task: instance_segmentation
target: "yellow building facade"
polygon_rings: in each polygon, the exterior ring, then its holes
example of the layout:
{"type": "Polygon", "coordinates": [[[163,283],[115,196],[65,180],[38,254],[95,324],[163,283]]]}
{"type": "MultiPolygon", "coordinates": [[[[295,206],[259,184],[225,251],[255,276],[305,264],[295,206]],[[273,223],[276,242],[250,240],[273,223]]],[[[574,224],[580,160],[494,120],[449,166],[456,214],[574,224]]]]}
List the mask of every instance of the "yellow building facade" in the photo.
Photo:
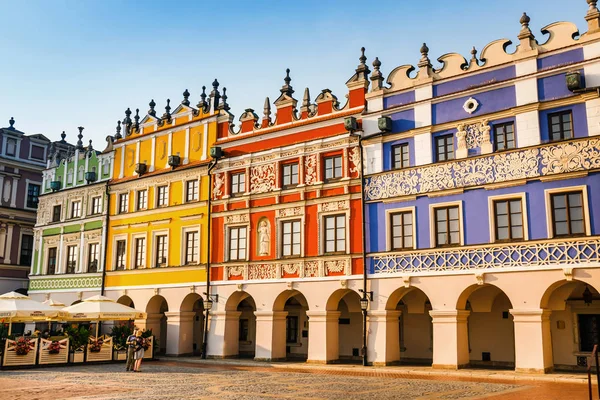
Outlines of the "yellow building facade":
{"type": "Polygon", "coordinates": [[[206,95],[204,87],[200,102],[194,107],[190,106],[189,91],[185,90],[183,100],[172,113],[169,101],[162,116],[158,116],[153,100],[146,116],[140,117],[138,109],[132,119],[132,112],[128,109],[122,123],[119,123],[112,145],[115,152],[114,172],[109,194],[109,220],[106,258],[105,294],[119,302],[147,312],[148,319],[136,322],[136,326],[153,330],[162,353],[170,354],[192,354],[202,349],[203,316],[202,294],[205,290],[208,253],[208,215],[210,148],[216,139],[220,114],[228,116],[226,98],[221,99],[216,80],[210,95],[206,95]]]}

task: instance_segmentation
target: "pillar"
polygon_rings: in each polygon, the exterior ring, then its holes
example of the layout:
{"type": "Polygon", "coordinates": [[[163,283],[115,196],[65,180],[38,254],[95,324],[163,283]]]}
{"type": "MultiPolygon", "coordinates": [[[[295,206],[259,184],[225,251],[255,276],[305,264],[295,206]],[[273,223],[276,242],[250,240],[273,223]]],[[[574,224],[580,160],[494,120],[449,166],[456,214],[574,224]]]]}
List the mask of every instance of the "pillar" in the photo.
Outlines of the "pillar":
{"type": "Polygon", "coordinates": [[[210,358],[228,358],[237,356],[239,353],[239,320],[241,313],[240,311],[217,311],[210,312],[209,323],[209,330],[207,340],[207,356],[210,358]]]}
{"type": "Polygon", "coordinates": [[[307,315],[309,319],[309,334],[308,357],[307,363],[329,363],[339,359],[339,318],[342,312],[336,311],[307,311],[307,315]]]}
{"type": "Polygon", "coordinates": [[[264,361],[282,361],[286,359],[286,319],[288,312],[284,311],[255,311],[256,321],[256,337],[255,360],[264,361]]]}
{"type": "Polygon", "coordinates": [[[368,331],[367,346],[368,362],[374,365],[390,365],[399,362],[400,358],[400,345],[399,318],[402,311],[394,310],[384,310],[380,311],[370,311],[368,314],[368,331]]]}
{"type": "Polygon", "coordinates": [[[432,318],[433,328],[433,368],[457,369],[469,365],[469,354],[467,321],[470,311],[460,310],[431,310],[429,313],[432,318]]]}
{"type": "Polygon", "coordinates": [[[167,317],[167,342],[166,355],[189,355],[193,354],[193,324],[196,313],[192,311],[187,312],[165,312],[165,316],[167,317]]]}
{"type": "Polygon", "coordinates": [[[152,334],[155,338],[155,343],[160,343],[160,334],[161,336],[160,327],[160,322],[162,317],[162,313],[148,313],[146,319],[135,320],[134,324],[136,328],[144,330],[152,330],[152,334]]]}
{"type": "Polygon", "coordinates": [[[544,309],[511,309],[510,312],[513,316],[515,339],[515,369],[517,372],[540,373],[550,372],[553,368],[552,348],[550,318],[551,311],[544,309]]]}

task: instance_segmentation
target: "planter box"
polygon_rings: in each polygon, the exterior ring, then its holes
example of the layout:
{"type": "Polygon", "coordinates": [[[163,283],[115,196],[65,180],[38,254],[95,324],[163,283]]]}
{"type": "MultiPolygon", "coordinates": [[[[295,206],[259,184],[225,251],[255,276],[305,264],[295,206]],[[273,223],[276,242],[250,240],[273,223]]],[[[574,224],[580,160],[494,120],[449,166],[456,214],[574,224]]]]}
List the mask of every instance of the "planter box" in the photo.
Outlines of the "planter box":
{"type": "Polygon", "coordinates": [[[126,361],[127,359],[127,352],[125,351],[119,350],[121,351],[115,351],[115,356],[114,360],[121,361],[126,361]]]}
{"type": "Polygon", "coordinates": [[[80,352],[75,352],[70,354],[70,362],[75,363],[83,363],[84,359],[84,354],[86,354],[82,351],[78,351],[80,352]]]}

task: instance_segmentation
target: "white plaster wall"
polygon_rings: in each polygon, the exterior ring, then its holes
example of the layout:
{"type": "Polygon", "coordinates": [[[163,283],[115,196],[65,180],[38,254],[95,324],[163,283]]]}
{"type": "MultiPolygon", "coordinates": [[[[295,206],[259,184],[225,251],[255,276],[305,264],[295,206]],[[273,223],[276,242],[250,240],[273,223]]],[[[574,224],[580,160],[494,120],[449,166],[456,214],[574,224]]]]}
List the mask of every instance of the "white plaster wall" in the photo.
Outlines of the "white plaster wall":
{"type": "Polygon", "coordinates": [[[415,158],[415,165],[424,165],[432,163],[432,153],[431,134],[430,132],[424,133],[414,136],[415,158]]]}
{"type": "Polygon", "coordinates": [[[381,172],[383,168],[382,145],[381,143],[369,144],[371,145],[364,146],[364,152],[366,160],[365,167],[365,174],[372,174],[376,173],[381,172]]]}
{"type": "Polygon", "coordinates": [[[600,135],[600,99],[596,98],[588,101],[586,101],[586,109],[588,132],[588,136],[593,136],[600,135]]]}
{"type": "Polygon", "coordinates": [[[339,324],[339,355],[340,359],[348,359],[352,358],[353,348],[359,349],[359,355],[362,344],[362,312],[350,312],[346,301],[342,298],[338,309],[341,313],[340,318],[350,319],[350,324],[339,324]]]}
{"type": "Polygon", "coordinates": [[[513,316],[509,314],[507,319],[502,319],[502,313],[511,309],[511,305],[506,295],[500,294],[496,298],[492,306],[491,312],[471,312],[468,320],[470,343],[470,353],[469,360],[482,361],[482,352],[490,352],[492,362],[507,362],[514,363],[515,357],[513,316]]]}
{"type": "Polygon", "coordinates": [[[541,143],[540,129],[539,124],[539,116],[537,111],[529,111],[531,112],[521,113],[516,115],[516,125],[517,147],[525,147],[537,145],[541,143]]]}
{"type": "Polygon", "coordinates": [[[375,116],[364,117],[362,120],[363,136],[367,137],[374,134],[379,133],[378,121],[379,115],[375,115],[375,116]]]}
{"type": "Polygon", "coordinates": [[[551,325],[552,344],[554,364],[575,366],[577,363],[577,359],[574,353],[576,347],[574,335],[574,331],[573,318],[571,312],[567,310],[553,311],[550,317],[551,325]],[[558,325],[559,321],[564,322],[564,328],[559,329],[558,325]]]}
{"type": "Polygon", "coordinates": [[[404,343],[405,351],[401,351],[400,360],[409,359],[413,361],[420,360],[424,362],[430,362],[433,356],[432,341],[432,325],[431,318],[428,313],[413,313],[403,312],[404,324],[404,343]]]}
{"type": "Polygon", "coordinates": [[[414,107],[414,111],[415,127],[417,128],[426,126],[430,126],[432,123],[432,119],[431,102],[424,102],[426,103],[419,104],[414,107]]]}

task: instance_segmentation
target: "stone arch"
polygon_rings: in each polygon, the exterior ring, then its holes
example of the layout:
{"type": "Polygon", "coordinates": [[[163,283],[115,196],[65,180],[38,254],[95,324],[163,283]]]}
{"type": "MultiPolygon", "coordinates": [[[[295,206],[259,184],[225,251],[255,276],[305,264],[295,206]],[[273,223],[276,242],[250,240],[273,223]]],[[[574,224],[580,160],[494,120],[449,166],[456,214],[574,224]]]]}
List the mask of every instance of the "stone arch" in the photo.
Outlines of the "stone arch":
{"type": "Polygon", "coordinates": [[[340,302],[343,298],[347,296],[354,297],[360,300],[360,295],[356,291],[349,289],[337,289],[330,295],[327,301],[326,306],[326,311],[337,311],[340,302]]]}
{"type": "Polygon", "coordinates": [[[132,299],[128,296],[126,295],[124,295],[118,298],[117,303],[125,305],[132,308],[135,308],[135,305],[132,299]]]}
{"type": "Polygon", "coordinates": [[[285,290],[278,295],[274,302],[272,307],[273,311],[284,311],[285,306],[288,300],[294,297],[298,297],[300,304],[308,310],[308,303],[304,295],[300,291],[296,290],[285,290]]]}
{"type": "Polygon", "coordinates": [[[513,369],[515,365],[515,338],[513,317],[510,311],[513,307],[512,302],[508,296],[500,287],[490,284],[475,284],[465,288],[458,298],[456,306],[457,310],[468,313],[467,322],[467,336],[469,365],[476,366],[508,368],[513,369]]]}
{"type": "Polygon", "coordinates": [[[254,357],[256,352],[256,318],[255,313],[257,309],[254,298],[248,293],[244,291],[236,291],[229,296],[226,301],[225,306],[228,321],[225,328],[225,354],[243,357],[254,357]]]}
{"type": "Polygon", "coordinates": [[[542,296],[539,303],[540,307],[544,309],[549,308],[549,304],[551,296],[555,293],[555,291],[565,286],[571,286],[576,285],[580,283],[584,285],[588,285],[589,287],[594,289],[596,292],[600,292],[600,288],[598,288],[594,285],[582,280],[576,279],[568,280],[565,279],[556,281],[550,285],[545,291],[542,296]]]}
{"type": "Polygon", "coordinates": [[[273,305],[273,322],[272,333],[273,341],[271,358],[276,359],[287,359],[306,360],[308,356],[308,348],[309,344],[308,331],[308,317],[307,312],[309,309],[308,302],[303,293],[297,290],[284,290],[276,298],[273,305]]]}
{"type": "Polygon", "coordinates": [[[166,299],[160,295],[154,295],[148,302],[146,306],[147,319],[146,320],[146,329],[152,329],[152,331],[156,341],[159,345],[159,353],[165,354],[167,350],[167,333],[168,326],[166,313],[169,312],[169,306],[166,299]]]}
{"type": "Polygon", "coordinates": [[[362,344],[362,311],[360,308],[360,296],[356,291],[348,289],[338,289],[331,294],[326,304],[326,310],[331,320],[328,328],[338,332],[327,333],[338,340],[327,345],[332,347],[334,360],[347,361],[359,361],[362,359],[360,355],[362,344]],[[339,318],[335,320],[336,315],[339,318]]]}
{"type": "Polygon", "coordinates": [[[203,299],[198,293],[189,293],[183,299],[180,305],[177,317],[172,319],[178,319],[178,333],[173,340],[178,341],[177,354],[201,354],[204,335],[204,324],[205,320],[203,299]]]}
{"type": "Polygon", "coordinates": [[[229,296],[226,301],[225,306],[225,311],[236,311],[238,306],[240,302],[244,301],[246,299],[250,299],[256,308],[254,300],[250,294],[244,291],[236,291],[229,296]]]}

